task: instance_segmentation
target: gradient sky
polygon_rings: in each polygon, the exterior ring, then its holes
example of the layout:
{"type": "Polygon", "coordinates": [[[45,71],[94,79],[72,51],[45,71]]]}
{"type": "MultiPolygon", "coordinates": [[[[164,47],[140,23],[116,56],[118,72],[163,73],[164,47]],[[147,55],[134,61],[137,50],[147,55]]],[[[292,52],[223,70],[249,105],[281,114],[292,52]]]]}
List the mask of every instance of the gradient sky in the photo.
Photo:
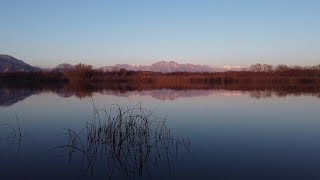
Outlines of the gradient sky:
{"type": "Polygon", "coordinates": [[[82,62],[98,66],[120,63],[139,64],[149,64],[161,60],[173,60],[179,63],[187,63],[217,65],[248,65],[259,62],[273,64],[290,64],[309,65],[320,64],[320,0],[314,0],[217,0],[116,0],[112,1],[66,0],[0,0],[0,54],[9,54],[28,63],[45,67],[51,67],[63,62],[74,63],[82,62]]]}

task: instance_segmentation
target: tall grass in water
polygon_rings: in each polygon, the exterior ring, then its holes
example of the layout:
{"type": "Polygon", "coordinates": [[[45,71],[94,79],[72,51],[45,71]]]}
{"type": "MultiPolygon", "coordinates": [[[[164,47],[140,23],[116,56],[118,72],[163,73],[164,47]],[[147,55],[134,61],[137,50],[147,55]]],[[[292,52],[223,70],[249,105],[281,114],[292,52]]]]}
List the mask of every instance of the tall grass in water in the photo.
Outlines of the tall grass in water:
{"type": "Polygon", "coordinates": [[[170,173],[170,162],[172,158],[177,156],[180,150],[189,150],[190,141],[185,139],[181,139],[173,134],[166,124],[166,119],[158,117],[155,112],[144,108],[139,104],[132,107],[113,105],[99,109],[92,102],[93,108],[92,118],[88,122],[85,128],[79,133],[70,129],[66,129],[66,134],[68,137],[68,144],[57,147],[67,150],[69,161],[72,161],[73,157],[76,152],[80,152],[82,156],[81,170],[84,175],[89,174],[93,174],[96,167],[101,165],[105,167],[106,173],[111,176],[117,173],[127,176],[141,176],[150,175],[150,169],[160,167],[160,165],[165,165],[170,173]]]}

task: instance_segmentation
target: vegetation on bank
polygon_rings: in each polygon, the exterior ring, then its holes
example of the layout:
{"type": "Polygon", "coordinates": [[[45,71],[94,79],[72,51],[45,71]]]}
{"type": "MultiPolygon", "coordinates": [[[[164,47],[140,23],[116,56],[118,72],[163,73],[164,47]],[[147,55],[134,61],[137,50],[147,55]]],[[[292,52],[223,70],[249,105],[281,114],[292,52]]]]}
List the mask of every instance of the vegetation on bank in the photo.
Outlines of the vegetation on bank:
{"type": "Polygon", "coordinates": [[[100,70],[93,69],[92,65],[79,64],[73,69],[66,69],[62,72],[54,71],[28,72],[24,72],[4,73],[0,74],[0,79],[2,82],[9,81],[15,81],[20,80],[25,81],[48,82],[74,82],[78,81],[89,82],[106,82],[129,83],[204,83],[217,84],[240,83],[253,83],[257,84],[262,83],[274,83],[272,84],[280,83],[295,84],[299,83],[306,84],[316,84],[320,83],[320,65],[303,67],[299,66],[291,66],[281,65],[275,66],[264,64],[255,64],[251,66],[247,70],[239,71],[215,72],[176,72],[168,73],[139,71],[128,71],[124,69],[120,69],[119,71],[104,72],[100,70]]]}

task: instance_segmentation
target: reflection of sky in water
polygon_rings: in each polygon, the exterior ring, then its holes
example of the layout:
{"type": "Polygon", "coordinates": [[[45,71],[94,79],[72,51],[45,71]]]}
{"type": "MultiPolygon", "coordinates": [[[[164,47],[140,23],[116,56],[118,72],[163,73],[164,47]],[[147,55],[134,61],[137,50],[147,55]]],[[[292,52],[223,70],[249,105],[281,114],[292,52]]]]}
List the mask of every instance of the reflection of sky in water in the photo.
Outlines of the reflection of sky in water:
{"type": "MultiPolygon", "coordinates": [[[[199,96],[187,98],[179,98],[172,101],[165,101],[154,99],[148,96],[136,96],[131,98],[97,94],[93,98],[96,105],[100,107],[111,104],[127,105],[131,106],[142,101],[142,105],[150,109],[157,108],[157,114],[168,119],[168,124],[177,135],[190,138],[191,142],[190,153],[179,156],[171,173],[180,176],[198,175],[203,176],[210,175],[214,177],[247,177],[272,178],[301,177],[302,179],[315,177],[320,178],[318,168],[320,164],[320,109],[320,98],[306,96],[278,98],[274,97],[266,99],[255,99],[246,94],[239,96],[226,96],[220,93],[206,96],[199,96]]],[[[77,168],[66,167],[66,163],[56,160],[51,156],[42,155],[49,148],[65,142],[64,136],[56,136],[65,128],[79,130],[84,127],[91,113],[92,109],[89,98],[80,99],[73,97],[63,98],[51,93],[45,93],[32,96],[9,107],[0,108],[0,122],[15,125],[14,112],[20,117],[21,125],[27,132],[27,136],[21,144],[21,152],[19,160],[17,159],[14,146],[10,146],[0,141],[2,163],[0,163],[0,171],[7,176],[18,172],[32,176],[32,172],[39,172],[52,174],[56,171],[60,173],[65,172],[72,174],[76,173],[77,168]]]]}

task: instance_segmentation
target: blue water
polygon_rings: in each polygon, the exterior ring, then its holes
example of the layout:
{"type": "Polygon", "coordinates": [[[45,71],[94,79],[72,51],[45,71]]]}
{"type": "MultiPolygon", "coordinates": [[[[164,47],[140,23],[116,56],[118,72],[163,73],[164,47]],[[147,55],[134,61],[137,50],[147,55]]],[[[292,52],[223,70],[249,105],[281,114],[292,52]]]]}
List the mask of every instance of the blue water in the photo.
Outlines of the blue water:
{"type": "MultiPolygon", "coordinates": [[[[8,137],[14,128],[22,131],[22,138],[9,139],[0,141],[0,179],[9,179],[68,178],[72,179],[87,178],[104,179],[109,178],[108,173],[110,169],[97,165],[95,167],[93,173],[82,173],[81,168],[81,153],[75,153],[71,161],[68,160],[66,151],[59,149],[52,150],[52,148],[66,144],[68,138],[63,134],[66,128],[79,131],[85,127],[92,114],[93,109],[91,101],[98,107],[114,104],[121,106],[133,106],[139,103],[145,108],[152,110],[161,118],[166,118],[166,124],[175,137],[190,140],[190,145],[187,149],[183,148],[170,157],[170,167],[164,158],[158,166],[150,167],[150,174],[142,174],[145,179],[161,179],[165,177],[191,179],[198,177],[208,177],[212,179],[320,179],[320,98],[312,96],[292,96],[280,97],[274,96],[267,98],[255,99],[247,92],[230,91],[194,92],[189,95],[182,95],[174,96],[174,92],[163,90],[155,92],[144,91],[139,93],[116,95],[108,93],[101,94],[97,93],[90,97],[81,99],[75,96],[63,97],[54,93],[44,92],[37,93],[13,103],[0,108],[0,139],[8,137]],[[162,93],[161,99],[149,94],[162,93]]],[[[115,172],[116,179],[126,176],[115,172]]]]}

